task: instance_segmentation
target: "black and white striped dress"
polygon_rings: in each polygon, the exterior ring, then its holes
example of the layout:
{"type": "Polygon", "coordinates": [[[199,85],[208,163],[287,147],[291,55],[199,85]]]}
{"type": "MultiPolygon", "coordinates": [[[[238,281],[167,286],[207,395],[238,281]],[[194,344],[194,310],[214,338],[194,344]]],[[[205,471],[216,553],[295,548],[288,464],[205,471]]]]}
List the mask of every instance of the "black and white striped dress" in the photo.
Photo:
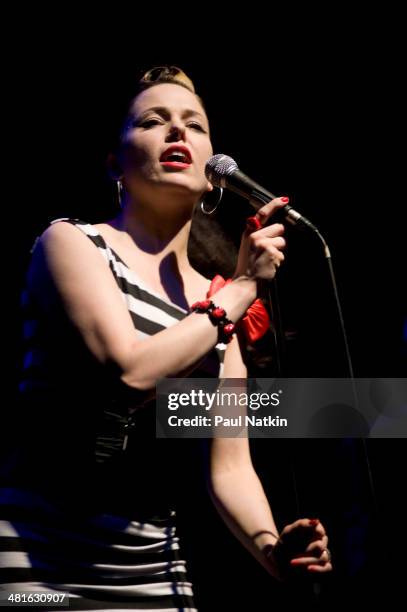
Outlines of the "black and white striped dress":
{"type": "MultiPolygon", "coordinates": [[[[69,609],[80,610],[195,610],[191,585],[187,577],[185,563],[180,556],[174,510],[177,487],[182,487],[183,441],[155,439],[154,402],[135,404],[135,397],[119,385],[114,373],[102,368],[84,347],[82,339],[69,323],[62,309],[43,315],[32,296],[25,292],[23,303],[26,352],[21,386],[20,423],[16,448],[2,467],[0,494],[0,598],[7,593],[36,592],[69,592],[69,609]]],[[[110,267],[141,340],[183,319],[189,313],[151,290],[109,247],[93,226],[78,220],[59,219],[73,224],[90,238],[110,267]]],[[[217,377],[221,374],[225,345],[218,344],[208,355],[192,376],[217,377]]],[[[50,606],[43,605],[42,610],[61,609],[50,606]]]]}

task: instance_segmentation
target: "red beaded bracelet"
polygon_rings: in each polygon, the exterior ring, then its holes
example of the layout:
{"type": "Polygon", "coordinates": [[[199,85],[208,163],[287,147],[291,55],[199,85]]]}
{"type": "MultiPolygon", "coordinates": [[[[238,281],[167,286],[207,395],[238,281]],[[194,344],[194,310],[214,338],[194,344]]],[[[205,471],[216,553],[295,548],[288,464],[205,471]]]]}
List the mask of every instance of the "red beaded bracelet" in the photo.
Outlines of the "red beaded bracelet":
{"type": "MultiPolygon", "coordinates": [[[[249,307],[246,312],[236,325],[236,331],[240,337],[241,330],[245,333],[246,340],[249,344],[253,344],[263,336],[270,327],[270,319],[268,313],[261,300],[258,297],[249,307]]],[[[221,275],[217,274],[213,279],[207,294],[207,298],[209,298],[216,293],[223,287],[233,282],[232,279],[225,280],[221,275]]]]}
{"type": "Polygon", "coordinates": [[[228,343],[232,340],[232,336],[235,331],[235,325],[231,320],[227,318],[225,310],[221,307],[216,306],[212,300],[207,299],[207,300],[195,302],[191,307],[191,312],[203,313],[207,313],[213,325],[218,326],[218,342],[224,343],[228,343]]]}

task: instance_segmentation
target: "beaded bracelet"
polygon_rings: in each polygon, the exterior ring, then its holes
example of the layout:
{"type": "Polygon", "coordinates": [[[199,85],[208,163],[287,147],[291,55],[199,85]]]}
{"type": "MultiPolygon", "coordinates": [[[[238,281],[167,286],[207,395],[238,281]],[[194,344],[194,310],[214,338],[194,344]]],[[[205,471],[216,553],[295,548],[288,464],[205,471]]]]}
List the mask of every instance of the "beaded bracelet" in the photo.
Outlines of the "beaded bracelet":
{"type": "Polygon", "coordinates": [[[221,307],[216,306],[212,300],[207,299],[207,300],[195,302],[191,307],[191,312],[203,313],[207,313],[213,325],[218,326],[218,342],[227,344],[232,340],[232,336],[235,331],[235,325],[231,320],[227,318],[225,310],[221,307]]]}

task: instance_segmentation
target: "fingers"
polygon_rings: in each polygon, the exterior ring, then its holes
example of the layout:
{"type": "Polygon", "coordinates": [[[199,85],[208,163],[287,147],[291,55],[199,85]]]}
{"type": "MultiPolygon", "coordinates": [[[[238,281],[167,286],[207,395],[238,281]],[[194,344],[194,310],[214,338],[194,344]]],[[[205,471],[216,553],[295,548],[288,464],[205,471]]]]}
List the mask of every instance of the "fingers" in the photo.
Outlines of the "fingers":
{"type": "Polygon", "coordinates": [[[284,528],[280,535],[280,539],[283,545],[291,551],[296,553],[291,556],[310,556],[304,553],[310,553],[315,556],[319,557],[328,546],[328,538],[326,534],[325,529],[321,522],[317,519],[300,519],[284,528]]]}
{"type": "Polygon", "coordinates": [[[328,548],[328,538],[323,525],[318,519],[300,519],[285,527],[281,533],[279,539],[280,545],[280,553],[294,572],[300,571],[320,573],[332,571],[331,555],[328,548]]]}
{"type": "Polygon", "coordinates": [[[256,217],[249,217],[246,221],[246,228],[242,235],[237,267],[237,271],[251,275],[259,279],[271,280],[275,277],[277,269],[280,267],[285,258],[282,252],[286,245],[285,240],[282,235],[285,229],[284,225],[280,223],[276,223],[263,227],[264,224],[274,211],[286,205],[287,198],[276,198],[257,211],[256,217]]]}
{"type": "Polygon", "coordinates": [[[300,519],[296,521],[290,526],[296,529],[304,529],[309,531],[313,531],[315,536],[321,538],[327,535],[324,527],[322,523],[317,519],[300,519]]]}
{"type": "Polygon", "coordinates": [[[324,549],[318,558],[316,562],[312,562],[306,565],[308,571],[318,573],[324,573],[332,570],[333,568],[331,560],[331,554],[328,548],[324,548],[324,549]]]}
{"type": "Polygon", "coordinates": [[[313,541],[306,547],[305,552],[314,555],[312,556],[320,557],[327,550],[328,540],[327,536],[325,536],[321,539],[315,540],[313,541]]]}
{"type": "Polygon", "coordinates": [[[251,242],[251,246],[256,249],[260,248],[266,251],[269,247],[272,249],[282,249],[285,247],[285,243],[284,239],[280,237],[269,239],[271,238],[265,238],[253,239],[251,242]]]}
{"type": "Polygon", "coordinates": [[[331,561],[309,557],[310,558],[300,558],[291,560],[290,564],[291,568],[306,570],[311,572],[315,572],[324,573],[330,571],[332,571],[333,567],[331,561]]]}
{"type": "Polygon", "coordinates": [[[317,519],[299,519],[292,523],[286,526],[281,533],[281,537],[284,537],[284,534],[288,535],[289,534],[294,535],[294,532],[298,533],[302,533],[306,534],[310,532],[314,532],[317,536],[322,538],[326,533],[324,528],[321,522],[317,519]]]}
{"type": "Polygon", "coordinates": [[[319,565],[310,565],[306,568],[311,572],[318,573],[325,573],[331,571],[332,571],[333,568],[331,563],[329,561],[327,564],[323,566],[319,565]]]}
{"type": "Polygon", "coordinates": [[[282,251],[286,244],[284,239],[280,234],[284,231],[284,227],[280,224],[273,225],[251,233],[248,237],[249,250],[255,259],[256,273],[259,278],[270,279],[274,278],[276,271],[284,261],[285,257],[282,251]]]}
{"type": "Polygon", "coordinates": [[[332,569],[331,556],[329,551],[326,547],[322,548],[320,540],[318,543],[318,547],[314,547],[313,554],[298,556],[290,560],[290,566],[293,568],[301,568],[313,571],[329,571],[332,569]]]}
{"type": "Polygon", "coordinates": [[[286,240],[281,235],[285,228],[280,224],[275,224],[273,225],[252,233],[249,237],[249,243],[251,248],[255,250],[260,249],[267,252],[280,263],[284,260],[284,254],[280,251],[286,247],[286,240]]]}
{"type": "MultiPolygon", "coordinates": [[[[282,237],[283,233],[284,233],[285,229],[284,225],[280,223],[277,223],[270,225],[256,231],[250,232],[250,240],[256,240],[262,238],[269,238],[282,237]]],[[[285,240],[284,243],[285,245],[285,240]]]]}
{"type": "Polygon", "coordinates": [[[296,555],[290,562],[290,566],[294,568],[302,568],[312,572],[324,573],[332,570],[331,555],[328,548],[328,538],[324,527],[318,519],[300,519],[290,526],[292,534],[297,531],[309,531],[310,542],[303,552],[296,555]]]}
{"type": "Polygon", "coordinates": [[[314,539],[326,537],[326,532],[324,527],[320,521],[318,521],[312,526],[313,528],[314,536],[314,539]]]}
{"type": "Polygon", "coordinates": [[[285,196],[283,197],[275,198],[257,210],[256,214],[255,216],[261,221],[262,225],[265,225],[270,217],[278,210],[286,206],[289,202],[289,198],[285,196]]]}

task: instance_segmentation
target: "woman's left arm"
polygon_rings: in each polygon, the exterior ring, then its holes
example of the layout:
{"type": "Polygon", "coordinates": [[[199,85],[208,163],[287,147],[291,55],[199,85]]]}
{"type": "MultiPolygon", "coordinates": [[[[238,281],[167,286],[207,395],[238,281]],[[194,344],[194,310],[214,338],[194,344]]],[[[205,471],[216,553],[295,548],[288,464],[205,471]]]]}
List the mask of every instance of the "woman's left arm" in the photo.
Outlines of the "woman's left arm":
{"type": "MultiPolygon", "coordinates": [[[[330,559],[323,559],[324,553],[327,549],[327,538],[324,528],[317,520],[302,519],[285,528],[280,537],[264,490],[252,463],[248,438],[222,438],[216,437],[209,440],[208,464],[208,489],[215,507],[229,528],[254,557],[261,563],[270,574],[279,579],[285,574],[285,565],[305,570],[312,565],[312,558],[318,566],[317,569],[324,571],[331,569],[330,559]],[[294,551],[290,548],[294,535],[302,543],[294,551]]],[[[235,336],[228,346],[225,356],[223,378],[247,378],[247,370],[242,359],[237,338],[235,336]]]]}
{"type": "MultiPolygon", "coordinates": [[[[269,504],[260,481],[254,469],[251,459],[248,438],[216,438],[209,440],[208,469],[208,488],[213,502],[220,515],[232,532],[263,566],[274,576],[278,576],[278,572],[266,553],[277,541],[278,533],[269,504]]],[[[236,335],[228,346],[225,354],[223,378],[230,378],[247,379],[247,369],[241,357],[238,340],[236,335]]]]}

